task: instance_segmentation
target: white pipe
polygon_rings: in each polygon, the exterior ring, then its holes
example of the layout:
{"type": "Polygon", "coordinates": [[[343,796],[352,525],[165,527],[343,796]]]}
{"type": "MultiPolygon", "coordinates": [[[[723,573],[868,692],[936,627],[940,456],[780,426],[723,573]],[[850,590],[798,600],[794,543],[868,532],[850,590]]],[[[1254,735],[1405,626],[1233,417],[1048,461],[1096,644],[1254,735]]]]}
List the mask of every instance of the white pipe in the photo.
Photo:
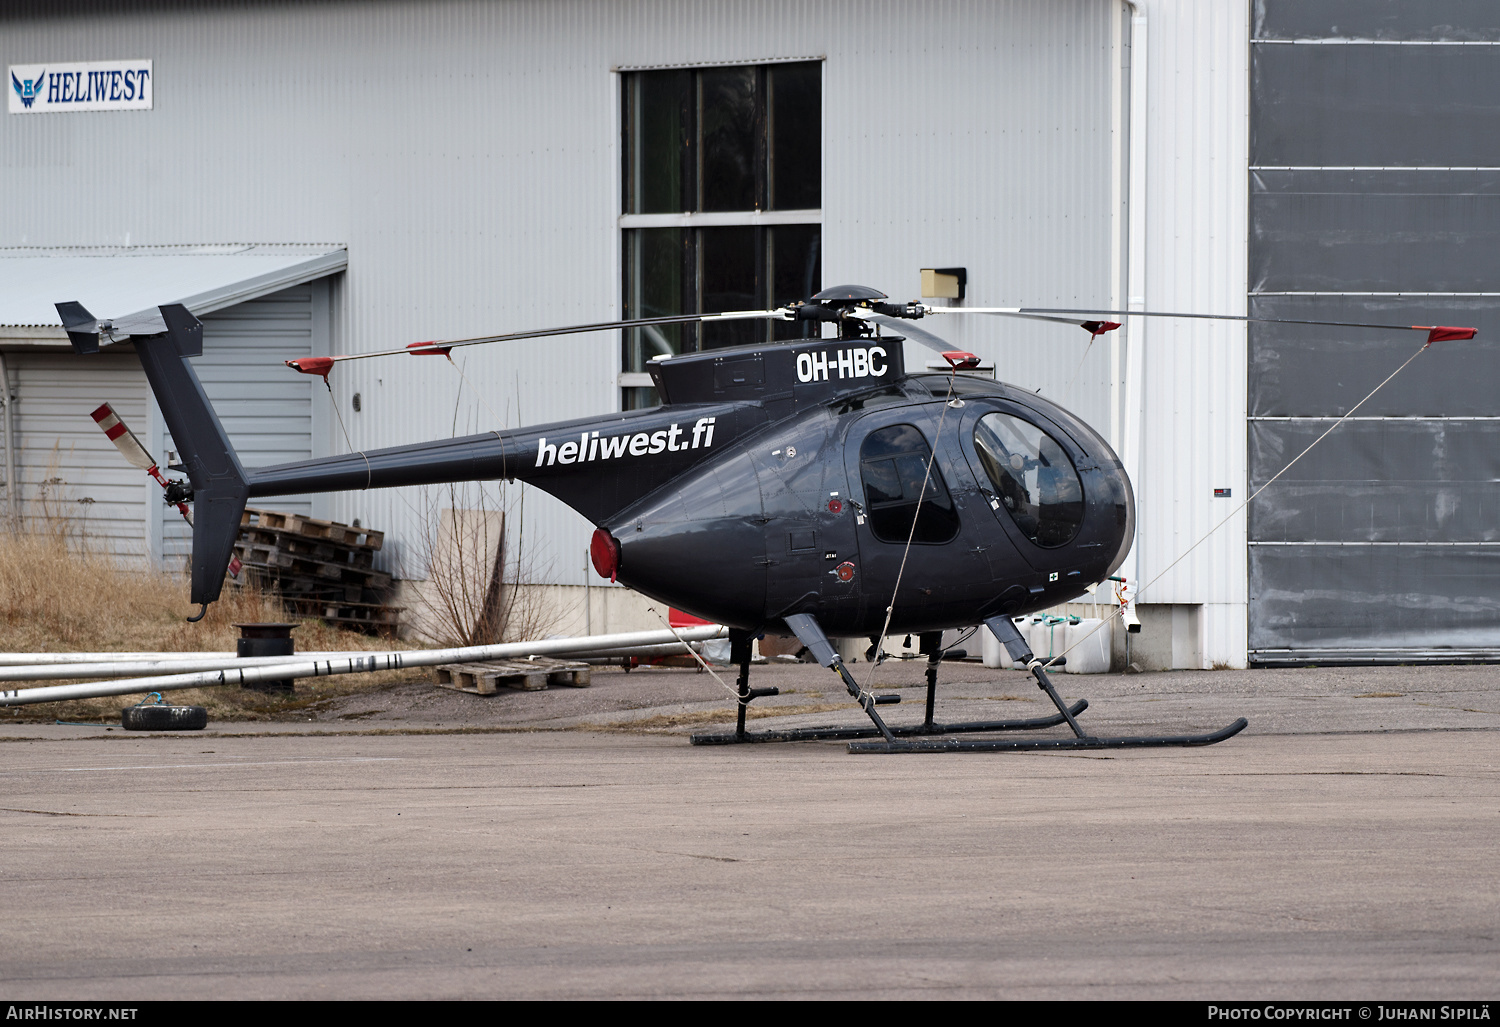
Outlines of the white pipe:
{"type": "MultiPolygon", "coordinates": [[[[1126,292],[1127,310],[1146,310],[1146,270],[1147,133],[1149,112],[1147,70],[1148,35],[1146,14],[1139,5],[1125,0],[1131,17],[1128,140],[1128,180],[1126,292]]],[[[1134,489],[1136,504],[1135,534],[1129,556],[1118,572],[1128,578],[1127,597],[1134,599],[1142,564],[1141,543],[1146,505],[1142,486],[1143,480],[1146,318],[1127,318],[1126,357],[1121,404],[1122,463],[1134,489]]]]}
{"type": "Polygon", "coordinates": [[[243,669],[233,668],[189,674],[178,674],[15,690],[0,690],[0,706],[16,706],[36,703],[234,684],[254,684],[267,681],[434,666],[449,663],[613,650],[627,647],[697,641],[726,636],[727,628],[712,625],[689,628],[543,640],[440,650],[414,650],[366,653],[318,659],[304,658],[298,661],[243,669]]]}
{"type": "MultiPolygon", "coordinates": [[[[238,657],[231,653],[197,653],[167,654],[167,658],[86,663],[61,662],[35,665],[0,666],[0,682],[19,682],[89,678],[118,678],[162,674],[180,674],[259,667],[362,655],[365,651],[347,650],[261,657],[238,657]]],[[[590,646],[578,650],[593,655],[617,657],[628,656],[656,656],[682,652],[682,646],[674,640],[671,644],[619,647],[600,652],[590,646]]]]}
{"type": "MultiPolygon", "coordinates": [[[[6,677],[9,668],[39,669],[52,667],[125,663],[134,664],[200,662],[206,660],[234,661],[260,659],[277,659],[281,660],[357,654],[360,650],[342,650],[338,651],[312,651],[297,653],[290,656],[241,658],[233,651],[44,653],[0,653],[0,680],[16,679],[13,675],[6,677]]],[[[79,677],[91,672],[81,671],[64,676],[79,677]]]]}
{"type": "Polygon", "coordinates": [[[3,437],[6,491],[6,513],[13,526],[18,527],[20,518],[19,487],[17,483],[13,431],[13,406],[8,367],[4,352],[0,352],[0,401],[3,401],[3,408],[0,412],[3,417],[3,437]]]}
{"type": "Polygon", "coordinates": [[[359,655],[359,650],[321,653],[311,652],[288,655],[240,658],[233,654],[197,653],[199,658],[104,661],[92,663],[57,663],[45,665],[21,665],[0,668],[0,682],[54,680],[88,678],[115,678],[163,673],[183,673],[255,667],[300,662],[315,659],[359,655]]]}

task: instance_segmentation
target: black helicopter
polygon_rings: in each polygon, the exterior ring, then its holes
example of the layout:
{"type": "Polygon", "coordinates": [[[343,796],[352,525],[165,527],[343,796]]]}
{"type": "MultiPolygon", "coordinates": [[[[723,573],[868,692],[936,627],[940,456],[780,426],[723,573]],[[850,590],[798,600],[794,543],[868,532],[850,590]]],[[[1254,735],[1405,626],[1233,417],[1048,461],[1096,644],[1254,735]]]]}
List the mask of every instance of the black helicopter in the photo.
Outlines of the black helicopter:
{"type": "MultiPolygon", "coordinates": [[[[591,556],[598,573],[684,611],[729,627],[740,698],[736,732],[693,737],[695,743],[832,738],[879,738],[851,749],[907,751],[1205,745],[1230,737],[1247,726],[1243,718],[1212,734],[1107,739],[1087,734],[1075,719],[1088,703],[1065,704],[1011,619],[1079,597],[1110,577],[1125,559],[1134,535],[1134,499],[1124,468],[1106,441],[1080,419],[1036,394],[960,373],[978,360],[906,322],[937,312],[997,314],[1075,324],[1095,337],[1117,328],[1124,313],[1016,308],[940,308],[889,302],[885,294],[863,286],[840,286],[779,310],[636,319],[411,346],[393,353],[444,354],[459,345],[680,322],[772,318],[836,325],[837,336],[658,357],[648,364],[661,407],[252,469],[243,468],[189,361],[202,352],[202,324],[179,304],[137,324],[100,322],[76,302],[57,306],[77,353],[97,352],[101,340],[132,339],[189,478],[167,488],[168,502],[194,504],[191,600],[203,611],[219,596],[246,502],[253,497],[481,480],[524,481],[550,492],[596,524],[591,556]],[[868,727],[746,732],[745,705],[776,690],[749,688],[751,640],[784,623],[821,664],[836,672],[871,720],[868,727]],[[1056,705],[1057,715],[1025,720],[938,724],[933,717],[943,629],[983,622],[1056,705]],[[828,637],[881,637],[915,633],[928,660],[926,717],[920,725],[889,727],[877,710],[900,697],[874,695],[854,681],[828,637]],[[950,373],[908,373],[901,343],[906,336],[943,352],[950,373]],[[1046,727],[1067,722],[1073,738],[977,741],[937,736],[1046,727]],[[899,327],[907,336],[879,334],[882,327],[899,327]]],[[[325,378],[336,362],[385,353],[289,360],[291,368],[325,378]]],[[[1472,337],[1473,329],[1370,325],[1428,330],[1429,340],[1472,337]]]]}

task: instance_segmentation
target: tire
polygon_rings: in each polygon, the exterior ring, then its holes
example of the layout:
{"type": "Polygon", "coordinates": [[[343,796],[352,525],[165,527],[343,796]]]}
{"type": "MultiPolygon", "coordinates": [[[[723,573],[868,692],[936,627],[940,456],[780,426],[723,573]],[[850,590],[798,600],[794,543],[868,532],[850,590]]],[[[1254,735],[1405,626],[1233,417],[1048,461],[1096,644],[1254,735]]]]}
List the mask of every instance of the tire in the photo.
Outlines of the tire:
{"type": "Polygon", "coordinates": [[[121,712],[122,727],[126,730],[155,731],[183,731],[204,729],[209,721],[206,708],[199,706],[142,705],[124,708],[121,712]]]}

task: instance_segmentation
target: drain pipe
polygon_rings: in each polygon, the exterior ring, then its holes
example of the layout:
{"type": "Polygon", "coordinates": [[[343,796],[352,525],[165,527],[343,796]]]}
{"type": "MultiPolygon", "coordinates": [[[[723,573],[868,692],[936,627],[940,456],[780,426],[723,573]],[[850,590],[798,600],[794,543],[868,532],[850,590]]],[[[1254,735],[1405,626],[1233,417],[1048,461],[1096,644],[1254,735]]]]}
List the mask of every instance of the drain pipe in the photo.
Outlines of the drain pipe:
{"type": "Polygon", "coordinates": [[[12,412],[13,400],[8,365],[5,353],[0,350],[0,415],[3,419],[3,436],[7,518],[12,528],[19,527],[19,506],[16,473],[12,412]]]}

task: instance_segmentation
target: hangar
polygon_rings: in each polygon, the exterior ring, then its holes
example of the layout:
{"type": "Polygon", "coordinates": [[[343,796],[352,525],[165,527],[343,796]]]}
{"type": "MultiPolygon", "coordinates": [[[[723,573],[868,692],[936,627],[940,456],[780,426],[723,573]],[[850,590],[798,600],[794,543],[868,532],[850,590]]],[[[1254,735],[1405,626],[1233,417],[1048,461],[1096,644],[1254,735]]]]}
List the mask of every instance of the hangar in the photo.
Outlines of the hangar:
{"type": "MultiPolygon", "coordinates": [[[[969,323],[948,333],[1009,381],[1039,390],[1099,427],[1123,456],[1137,488],[1138,534],[1125,574],[1150,581],[1138,659],[1174,668],[1341,659],[1487,658],[1500,653],[1492,432],[1500,417],[1488,374],[1496,294],[1485,280],[1500,227],[1492,81],[1500,74],[1500,17],[1463,0],[1387,4],[1324,0],[998,0],[988,3],[605,0],[345,3],[63,0],[6,5],[7,113],[0,145],[8,204],[0,228],[0,350],[5,357],[6,508],[22,515],[65,501],[120,553],[170,563],[183,546],[150,485],[114,463],[87,412],[112,400],[164,461],[172,446],[127,353],[73,359],[46,304],[74,298],[109,318],[180,300],[209,325],[199,369],[248,463],[268,463],[651,404],[643,363],[652,353],[738,341],[689,331],[565,337],[465,355],[461,375],[442,361],[400,358],[347,365],[324,386],[284,371],[280,360],[639,314],[758,307],[847,281],[916,299],[922,268],[964,268],[964,304],[1090,307],[1478,325],[1479,340],[1431,352],[1241,515],[1235,507],[1402,360],[1408,341],[1197,322],[1138,322],[1095,345],[1056,327],[969,323]]],[[[543,494],[525,497],[526,585],[624,626],[634,609],[586,576],[587,523],[543,494]]],[[[419,579],[424,498],[397,490],[308,497],[292,508],[388,529],[387,569],[419,579]]]]}

